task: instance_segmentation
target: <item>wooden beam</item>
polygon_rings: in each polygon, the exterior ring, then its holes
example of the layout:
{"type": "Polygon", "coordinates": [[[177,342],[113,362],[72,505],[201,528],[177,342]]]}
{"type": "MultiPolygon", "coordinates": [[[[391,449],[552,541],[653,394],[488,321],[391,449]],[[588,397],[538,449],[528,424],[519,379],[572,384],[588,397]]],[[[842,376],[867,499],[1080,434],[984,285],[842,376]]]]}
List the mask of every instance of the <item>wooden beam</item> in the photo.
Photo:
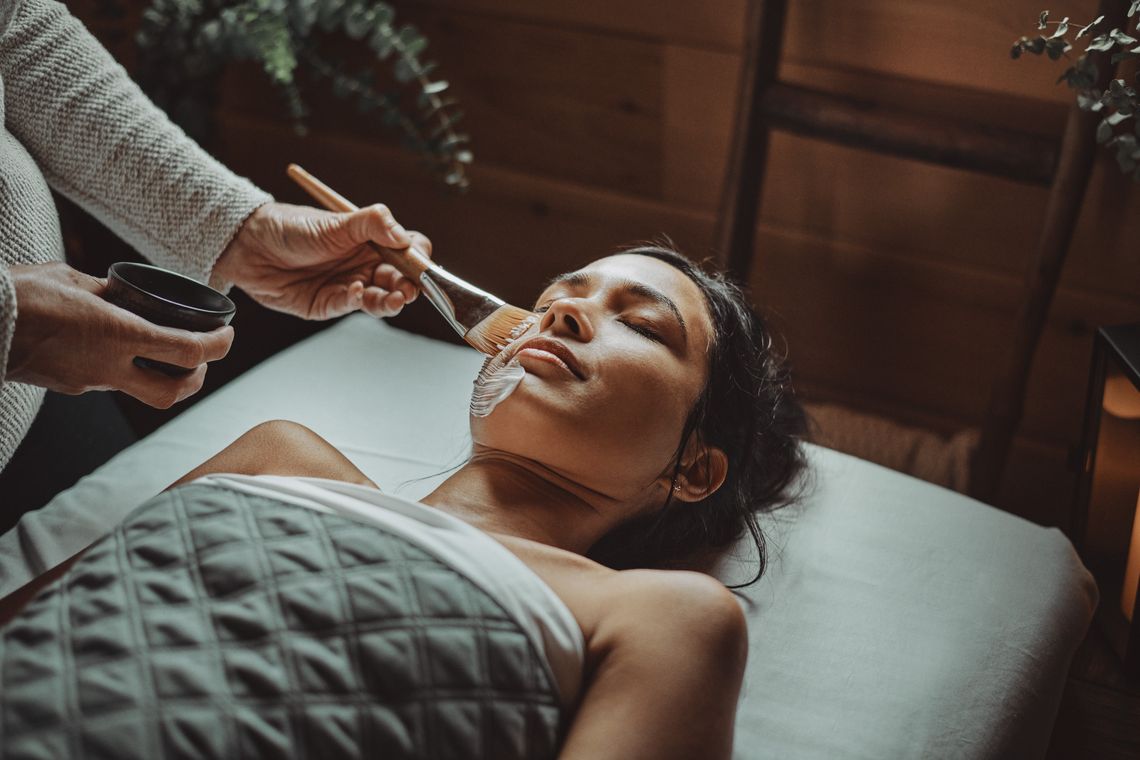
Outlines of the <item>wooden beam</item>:
{"type": "Polygon", "coordinates": [[[1034,134],[917,114],[863,100],[777,82],[767,89],[760,109],[771,126],[857,148],[934,163],[954,168],[972,170],[1034,184],[1050,185],[1057,153],[1057,141],[1034,134]]]}

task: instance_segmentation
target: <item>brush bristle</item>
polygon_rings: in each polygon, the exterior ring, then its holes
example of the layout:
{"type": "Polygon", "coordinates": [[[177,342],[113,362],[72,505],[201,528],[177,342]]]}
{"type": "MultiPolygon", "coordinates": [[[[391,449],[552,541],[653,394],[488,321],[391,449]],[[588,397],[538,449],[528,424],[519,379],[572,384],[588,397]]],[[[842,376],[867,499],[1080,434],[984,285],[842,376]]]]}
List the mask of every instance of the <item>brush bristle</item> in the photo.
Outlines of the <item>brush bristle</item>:
{"type": "Polygon", "coordinates": [[[505,304],[486,317],[468,331],[464,338],[466,342],[481,352],[490,356],[494,356],[513,339],[512,332],[527,319],[533,316],[533,312],[507,304],[505,304]]]}

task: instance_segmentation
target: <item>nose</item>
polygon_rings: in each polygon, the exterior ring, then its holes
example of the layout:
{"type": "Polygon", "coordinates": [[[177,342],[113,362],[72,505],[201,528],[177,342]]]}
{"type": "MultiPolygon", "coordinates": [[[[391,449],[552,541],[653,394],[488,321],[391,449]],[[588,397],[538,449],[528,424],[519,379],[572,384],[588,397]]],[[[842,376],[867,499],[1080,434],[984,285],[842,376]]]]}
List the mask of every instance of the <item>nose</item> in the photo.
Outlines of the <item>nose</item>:
{"type": "Polygon", "coordinates": [[[580,341],[588,341],[593,339],[594,329],[583,299],[577,298],[564,298],[555,301],[551,304],[539,326],[540,330],[546,330],[557,336],[572,337],[580,341]]]}

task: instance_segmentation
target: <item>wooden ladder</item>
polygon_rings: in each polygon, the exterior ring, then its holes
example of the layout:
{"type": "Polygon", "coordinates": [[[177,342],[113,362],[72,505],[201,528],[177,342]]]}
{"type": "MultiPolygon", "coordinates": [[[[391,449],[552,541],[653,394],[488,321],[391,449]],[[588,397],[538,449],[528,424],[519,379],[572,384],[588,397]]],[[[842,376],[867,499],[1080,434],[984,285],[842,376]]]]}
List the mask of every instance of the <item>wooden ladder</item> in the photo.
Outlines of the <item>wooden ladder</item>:
{"type": "MultiPolygon", "coordinates": [[[[721,265],[744,284],[749,280],[770,131],[778,129],[850,146],[1050,187],[1044,224],[1026,275],[1025,289],[1015,323],[1013,344],[993,381],[979,444],[971,463],[970,495],[986,502],[994,501],[1022,410],[1030,367],[1078,218],[1096,153],[1095,132],[1100,116],[1071,106],[1064,131],[1059,141],[1013,130],[958,123],[778,81],[787,0],[749,0],[746,37],[734,132],[718,218],[716,243],[721,265]]],[[[1125,0],[1101,0],[1099,13],[1111,28],[1125,24],[1125,0]]],[[[1107,53],[1091,54],[1099,73],[1097,88],[1103,90],[1116,71],[1107,53]]]]}

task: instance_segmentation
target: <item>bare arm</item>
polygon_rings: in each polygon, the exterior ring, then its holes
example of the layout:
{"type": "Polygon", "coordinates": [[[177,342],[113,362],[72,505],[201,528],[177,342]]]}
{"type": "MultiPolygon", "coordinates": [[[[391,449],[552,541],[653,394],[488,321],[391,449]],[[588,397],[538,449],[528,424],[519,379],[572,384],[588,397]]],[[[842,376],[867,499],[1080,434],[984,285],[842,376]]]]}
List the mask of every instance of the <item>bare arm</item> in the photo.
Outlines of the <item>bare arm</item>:
{"type": "Polygon", "coordinates": [[[679,571],[629,571],[615,575],[611,612],[601,620],[590,647],[595,653],[586,691],[570,729],[560,757],[566,760],[705,758],[730,758],[736,710],[747,653],[746,621],[736,600],[717,580],[703,574],[679,571]]]}

